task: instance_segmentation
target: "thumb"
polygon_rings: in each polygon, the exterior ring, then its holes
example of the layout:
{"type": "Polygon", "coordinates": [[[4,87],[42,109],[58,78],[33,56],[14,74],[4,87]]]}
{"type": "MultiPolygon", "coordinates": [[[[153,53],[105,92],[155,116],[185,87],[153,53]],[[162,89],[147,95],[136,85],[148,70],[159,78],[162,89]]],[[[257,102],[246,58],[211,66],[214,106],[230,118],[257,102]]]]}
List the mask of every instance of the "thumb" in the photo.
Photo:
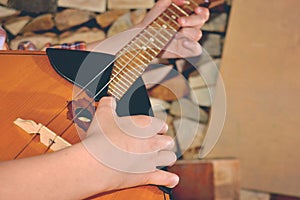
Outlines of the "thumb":
{"type": "Polygon", "coordinates": [[[149,181],[148,184],[158,185],[165,186],[171,188],[175,187],[179,182],[179,176],[177,175],[176,174],[161,170],[156,170],[156,171],[149,174],[148,181],[149,181]]]}
{"type": "Polygon", "coordinates": [[[97,110],[106,109],[111,110],[113,114],[115,114],[116,108],[116,102],[115,98],[111,97],[105,97],[101,98],[98,104],[97,110]]]}

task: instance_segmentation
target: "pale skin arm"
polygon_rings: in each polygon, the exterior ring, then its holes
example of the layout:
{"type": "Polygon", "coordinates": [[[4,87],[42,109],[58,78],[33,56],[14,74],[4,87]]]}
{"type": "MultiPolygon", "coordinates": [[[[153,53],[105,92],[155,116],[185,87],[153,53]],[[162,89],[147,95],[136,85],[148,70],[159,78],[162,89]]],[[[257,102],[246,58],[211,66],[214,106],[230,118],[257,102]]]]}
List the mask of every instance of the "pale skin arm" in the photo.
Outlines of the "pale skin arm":
{"type": "MultiPolygon", "coordinates": [[[[138,173],[140,174],[121,172],[113,169],[96,160],[94,156],[87,151],[82,142],[73,146],[60,151],[39,156],[0,163],[0,196],[4,199],[79,199],[103,192],[118,189],[149,184],[164,185],[170,187],[174,187],[178,182],[178,176],[161,170],[156,170],[146,173],[138,173]]],[[[125,150],[131,152],[145,152],[159,150],[168,150],[173,146],[173,142],[172,138],[161,135],[155,135],[145,140],[140,140],[130,137],[122,132],[115,123],[115,102],[113,98],[103,97],[100,102],[94,120],[103,122],[100,129],[96,122],[92,124],[88,132],[93,140],[94,131],[109,130],[114,134],[109,134],[116,145],[125,150]],[[112,138],[117,137],[116,141],[112,138]]],[[[136,124],[142,127],[148,124],[153,118],[145,116],[136,116],[132,118],[136,124]]],[[[162,121],[158,120],[154,120],[157,126],[162,127],[159,133],[165,133],[167,130],[167,125],[162,121]]],[[[171,164],[175,162],[176,156],[174,155],[172,160],[167,160],[166,163],[171,164]]]]}

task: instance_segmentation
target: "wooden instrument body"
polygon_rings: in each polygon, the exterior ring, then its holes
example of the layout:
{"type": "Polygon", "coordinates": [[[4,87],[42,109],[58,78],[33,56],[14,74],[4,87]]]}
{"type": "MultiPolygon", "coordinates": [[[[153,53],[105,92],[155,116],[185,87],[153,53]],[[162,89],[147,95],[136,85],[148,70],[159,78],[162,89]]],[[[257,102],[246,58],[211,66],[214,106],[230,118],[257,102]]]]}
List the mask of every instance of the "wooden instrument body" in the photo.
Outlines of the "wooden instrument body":
{"type": "MultiPolygon", "coordinates": [[[[72,100],[73,84],[63,78],[53,69],[45,52],[18,52],[14,51],[8,52],[0,52],[0,90],[1,94],[0,103],[0,161],[11,160],[24,148],[26,144],[31,143],[17,158],[27,157],[41,154],[47,149],[44,144],[40,143],[38,137],[31,142],[33,136],[27,133],[13,123],[18,118],[28,119],[46,125],[53,117],[60,110],[66,106],[67,101],[72,100]]],[[[163,199],[163,193],[155,186],[143,186],[109,193],[96,196],[92,198],[101,199],[163,199]]],[[[66,118],[67,113],[63,113],[52,123],[47,127],[56,133],[60,133],[70,124],[70,120],[66,118]]],[[[62,137],[71,144],[76,143],[80,141],[75,126],[71,126],[62,137]]]]}

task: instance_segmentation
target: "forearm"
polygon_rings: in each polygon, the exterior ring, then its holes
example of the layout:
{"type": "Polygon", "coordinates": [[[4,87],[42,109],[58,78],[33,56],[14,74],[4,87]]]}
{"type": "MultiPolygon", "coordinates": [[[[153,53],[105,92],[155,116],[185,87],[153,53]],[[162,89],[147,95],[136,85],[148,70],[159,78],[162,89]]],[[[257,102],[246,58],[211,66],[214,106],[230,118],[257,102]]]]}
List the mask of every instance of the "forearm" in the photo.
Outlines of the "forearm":
{"type": "Polygon", "coordinates": [[[110,175],[107,173],[105,167],[95,160],[85,149],[82,144],[78,144],[61,151],[52,153],[46,155],[6,162],[0,164],[0,190],[1,198],[6,199],[75,199],[87,197],[98,192],[104,191],[108,189],[105,185],[106,176],[110,175]]]}

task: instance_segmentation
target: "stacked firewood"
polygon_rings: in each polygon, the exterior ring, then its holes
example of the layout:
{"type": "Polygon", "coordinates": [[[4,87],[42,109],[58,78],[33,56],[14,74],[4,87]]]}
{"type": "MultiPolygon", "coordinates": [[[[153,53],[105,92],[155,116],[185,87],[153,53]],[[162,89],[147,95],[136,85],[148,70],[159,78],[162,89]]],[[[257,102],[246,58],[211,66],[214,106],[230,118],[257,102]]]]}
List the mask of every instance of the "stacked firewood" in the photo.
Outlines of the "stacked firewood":
{"type": "MultiPolygon", "coordinates": [[[[0,0],[0,23],[7,32],[9,47],[14,50],[22,41],[31,41],[38,49],[42,49],[47,44],[70,43],[78,41],[83,41],[87,43],[99,41],[125,30],[139,23],[143,19],[147,12],[154,4],[155,0],[49,0],[46,4],[44,0],[0,0]]],[[[182,153],[184,159],[193,159],[198,157],[198,153],[207,128],[209,124],[211,100],[209,91],[210,87],[214,87],[214,81],[208,85],[201,75],[195,70],[187,74],[186,71],[190,69],[190,64],[184,59],[159,61],[164,64],[159,67],[151,66],[146,71],[142,77],[146,80],[154,76],[162,84],[147,85],[155,115],[166,120],[169,125],[168,135],[177,136],[177,150],[182,153]],[[196,132],[194,139],[190,144],[182,137],[192,132],[196,132]],[[184,77],[179,75],[170,76],[170,72],[175,70],[180,73],[186,73],[184,77]],[[190,147],[186,152],[182,147],[187,145],[190,147]]],[[[213,65],[219,65],[221,58],[223,41],[225,36],[228,16],[231,4],[230,0],[224,1],[224,3],[211,11],[210,21],[203,26],[203,38],[200,42],[204,48],[213,59],[200,62],[208,69],[213,65]]]]}

